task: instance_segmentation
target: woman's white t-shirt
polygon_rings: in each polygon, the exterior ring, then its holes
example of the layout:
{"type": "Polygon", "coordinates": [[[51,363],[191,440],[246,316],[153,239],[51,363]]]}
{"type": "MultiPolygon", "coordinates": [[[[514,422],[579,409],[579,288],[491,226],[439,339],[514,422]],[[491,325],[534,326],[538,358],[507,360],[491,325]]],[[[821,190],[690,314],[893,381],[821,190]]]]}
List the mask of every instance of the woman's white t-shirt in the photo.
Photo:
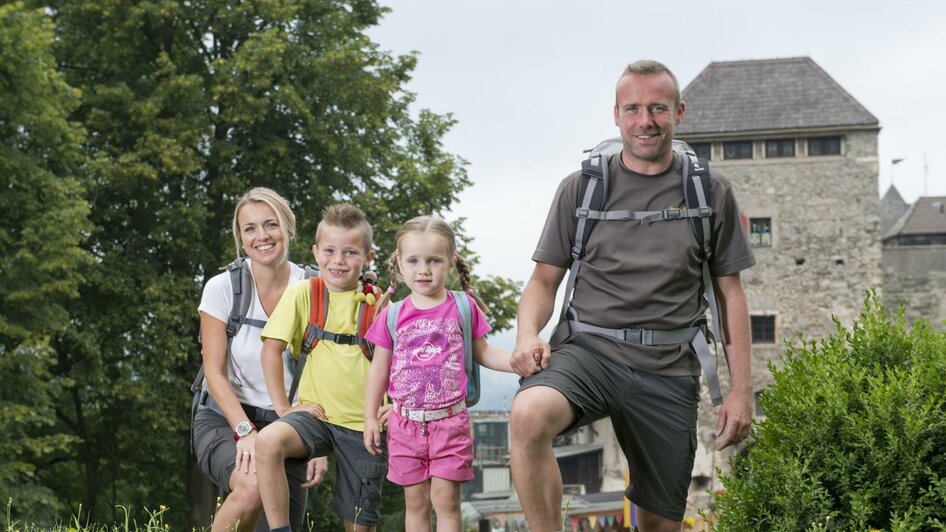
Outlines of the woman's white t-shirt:
{"type": "MultiPolygon", "coordinates": [[[[260,357],[262,346],[260,335],[262,329],[245,323],[233,339],[227,363],[229,380],[236,396],[241,403],[272,410],[273,406],[265,382],[260,357]]],[[[198,310],[227,324],[232,306],[233,296],[229,272],[226,271],[211,278],[205,286],[198,310]]],[[[252,301],[247,312],[247,318],[266,321],[268,317],[259,298],[258,291],[254,285],[252,301]]],[[[287,286],[304,279],[306,272],[300,267],[290,262],[290,273],[287,286]]],[[[284,379],[287,396],[293,378],[289,362],[291,358],[288,351],[284,353],[284,379]]],[[[248,258],[245,263],[252,272],[251,262],[248,258]]]]}

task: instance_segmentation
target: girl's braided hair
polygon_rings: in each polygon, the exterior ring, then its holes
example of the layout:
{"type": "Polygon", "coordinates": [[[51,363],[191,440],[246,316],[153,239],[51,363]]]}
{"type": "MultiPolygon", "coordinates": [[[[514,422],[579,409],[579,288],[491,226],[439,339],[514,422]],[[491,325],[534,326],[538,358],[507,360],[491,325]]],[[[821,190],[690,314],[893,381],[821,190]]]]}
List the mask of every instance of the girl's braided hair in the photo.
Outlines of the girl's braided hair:
{"type": "MultiPolygon", "coordinates": [[[[457,251],[456,236],[451,226],[442,218],[435,216],[418,216],[404,223],[396,235],[396,249],[388,261],[388,265],[392,288],[400,282],[400,277],[398,271],[399,247],[402,238],[409,233],[419,233],[423,234],[430,233],[444,237],[448,243],[448,255],[455,257],[455,264],[462,290],[471,295],[482,312],[489,313],[486,305],[474,291],[472,287],[471,273],[469,267],[457,251]]],[[[386,303],[390,296],[391,288],[382,298],[382,303],[386,303]]]]}

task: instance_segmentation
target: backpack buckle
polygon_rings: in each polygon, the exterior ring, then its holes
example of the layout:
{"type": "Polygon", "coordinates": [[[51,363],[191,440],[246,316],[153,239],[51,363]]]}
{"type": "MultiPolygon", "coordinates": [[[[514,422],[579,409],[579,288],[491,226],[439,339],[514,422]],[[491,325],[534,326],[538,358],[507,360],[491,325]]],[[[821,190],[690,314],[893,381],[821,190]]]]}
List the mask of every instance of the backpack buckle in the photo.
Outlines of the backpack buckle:
{"type": "Polygon", "coordinates": [[[664,218],[668,220],[679,219],[683,218],[683,211],[678,207],[670,207],[664,211],[664,218]]]}
{"type": "Polygon", "coordinates": [[[699,207],[698,210],[699,214],[701,218],[706,217],[710,217],[712,214],[712,209],[709,205],[704,207],[699,207]]]}
{"type": "Polygon", "coordinates": [[[587,208],[582,208],[580,207],[576,209],[576,217],[579,218],[588,218],[590,215],[591,210],[587,208]]]}

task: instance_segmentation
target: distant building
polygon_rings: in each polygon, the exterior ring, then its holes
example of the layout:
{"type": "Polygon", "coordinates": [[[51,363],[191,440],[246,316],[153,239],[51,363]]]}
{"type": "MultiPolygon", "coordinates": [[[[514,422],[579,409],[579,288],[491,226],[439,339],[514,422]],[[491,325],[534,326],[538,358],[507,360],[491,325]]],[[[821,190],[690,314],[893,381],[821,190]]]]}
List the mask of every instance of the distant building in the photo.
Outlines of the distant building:
{"type": "Polygon", "coordinates": [[[886,309],[894,310],[903,302],[909,322],[921,316],[941,328],[945,326],[943,322],[946,318],[946,196],[918,198],[914,204],[909,205],[904,202],[895,188],[891,187],[884,196],[883,273],[884,285],[883,298],[886,309]]]}
{"type": "MultiPolygon", "coordinates": [[[[866,290],[881,286],[880,207],[876,191],[878,175],[877,138],[880,127],[877,119],[809,57],[710,63],[682,92],[687,111],[676,133],[732,183],[743,214],[742,222],[758,264],[742,274],[750,311],[754,390],[759,391],[769,384],[768,362],[777,362],[786,341],[799,331],[807,337],[824,337],[834,331],[832,315],[849,324],[861,310],[866,290]]],[[[705,507],[708,501],[707,489],[717,487],[714,470],[725,465],[729,454],[713,453],[716,409],[704,398],[699,427],[699,445],[690,500],[694,507],[705,507]]]]}

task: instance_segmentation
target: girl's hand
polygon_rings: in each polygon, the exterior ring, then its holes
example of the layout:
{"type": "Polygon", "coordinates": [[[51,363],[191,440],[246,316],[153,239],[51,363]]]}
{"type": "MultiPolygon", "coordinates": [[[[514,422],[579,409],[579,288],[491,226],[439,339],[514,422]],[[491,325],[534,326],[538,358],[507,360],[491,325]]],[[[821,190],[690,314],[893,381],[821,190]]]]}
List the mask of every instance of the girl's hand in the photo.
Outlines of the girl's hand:
{"type": "Polygon", "coordinates": [[[365,430],[363,434],[364,444],[367,452],[373,455],[378,455],[382,454],[380,429],[377,420],[369,419],[365,421],[365,430]]]}
{"type": "Polygon", "coordinates": [[[318,457],[310,460],[307,465],[306,482],[300,485],[301,487],[307,489],[315,486],[322,481],[327,470],[327,457],[318,457]]]}
{"type": "Polygon", "coordinates": [[[379,407],[377,415],[377,421],[380,427],[384,427],[390,415],[392,408],[391,404],[387,404],[379,407]]]}
{"type": "Polygon", "coordinates": [[[251,472],[255,473],[255,439],[258,431],[254,430],[247,435],[236,441],[236,455],[235,470],[242,471],[245,475],[251,472]]]}

